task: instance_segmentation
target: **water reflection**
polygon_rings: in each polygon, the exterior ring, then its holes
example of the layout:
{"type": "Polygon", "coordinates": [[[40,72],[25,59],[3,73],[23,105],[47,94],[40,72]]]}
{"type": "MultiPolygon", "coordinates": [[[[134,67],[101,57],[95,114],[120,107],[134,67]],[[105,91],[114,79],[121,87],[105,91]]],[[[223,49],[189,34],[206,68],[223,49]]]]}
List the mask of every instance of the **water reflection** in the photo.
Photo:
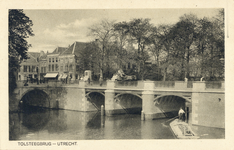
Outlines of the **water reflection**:
{"type": "MultiPolygon", "coordinates": [[[[104,139],[175,139],[169,127],[162,124],[169,119],[164,119],[145,121],[141,121],[141,117],[137,114],[131,115],[128,114],[124,115],[118,115],[110,117],[105,116],[101,116],[100,112],[82,112],[63,110],[53,110],[45,109],[32,113],[28,113],[10,114],[10,140],[80,140],[97,139],[95,140],[104,139]]],[[[206,134],[202,130],[199,134],[206,134]]],[[[215,131],[210,130],[211,133],[215,131]]]]}
{"type": "Polygon", "coordinates": [[[29,109],[23,113],[19,113],[19,119],[21,124],[29,130],[37,131],[40,130],[45,127],[48,123],[50,119],[50,111],[47,109],[45,109],[37,107],[30,107],[30,109],[29,109]]]}

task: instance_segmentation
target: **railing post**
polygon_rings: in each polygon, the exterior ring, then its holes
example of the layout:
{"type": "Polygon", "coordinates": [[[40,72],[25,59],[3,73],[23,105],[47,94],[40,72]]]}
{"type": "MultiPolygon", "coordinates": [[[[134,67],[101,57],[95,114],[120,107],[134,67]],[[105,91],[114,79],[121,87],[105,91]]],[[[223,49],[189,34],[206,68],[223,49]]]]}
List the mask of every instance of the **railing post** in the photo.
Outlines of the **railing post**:
{"type": "Polygon", "coordinates": [[[85,87],[85,82],[82,80],[80,80],[79,83],[79,87],[85,87]]]}
{"type": "Polygon", "coordinates": [[[204,91],[206,88],[205,82],[194,82],[193,85],[193,91],[196,92],[204,91]]]}
{"type": "Polygon", "coordinates": [[[111,89],[115,88],[115,81],[107,80],[107,89],[111,89]]]}

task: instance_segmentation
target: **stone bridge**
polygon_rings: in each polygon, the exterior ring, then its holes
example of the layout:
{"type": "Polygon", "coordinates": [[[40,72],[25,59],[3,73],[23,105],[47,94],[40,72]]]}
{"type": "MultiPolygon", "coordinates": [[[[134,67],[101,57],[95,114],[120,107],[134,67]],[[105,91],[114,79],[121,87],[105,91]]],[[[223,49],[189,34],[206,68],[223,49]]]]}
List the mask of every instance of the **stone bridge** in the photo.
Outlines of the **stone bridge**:
{"type": "Polygon", "coordinates": [[[126,113],[141,113],[142,120],[150,120],[160,118],[171,117],[176,115],[180,107],[188,107],[192,115],[192,123],[199,125],[224,128],[225,94],[224,87],[224,83],[212,84],[216,86],[211,86],[206,82],[156,82],[152,81],[124,82],[109,81],[101,86],[94,83],[88,84],[81,81],[79,84],[63,84],[59,82],[52,82],[44,84],[32,84],[25,86],[21,83],[18,84],[18,88],[15,90],[16,96],[14,103],[14,105],[17,110],[20,103],[27,104],[27,105],[45,107],[55,109],[64,109],[78,111],[95,111],[100,110],[102,104],[105,108],[105,114],[109,116],[126,113]]]}

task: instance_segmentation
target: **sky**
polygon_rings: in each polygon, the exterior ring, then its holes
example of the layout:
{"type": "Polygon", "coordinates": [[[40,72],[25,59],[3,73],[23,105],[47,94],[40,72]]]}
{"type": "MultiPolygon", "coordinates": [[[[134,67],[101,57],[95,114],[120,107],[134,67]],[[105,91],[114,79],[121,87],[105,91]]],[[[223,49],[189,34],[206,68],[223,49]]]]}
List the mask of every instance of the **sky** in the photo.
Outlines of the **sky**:
{"type": "Polygon", "coordinates": [[[24,13],[34,22],[32,28],[35,35],[27,40],[32,46],[29,50],[29,52],[39,52],[42,50],[45,52],[51,52],[59,46],[62,47],[67,47],[76,41],[84,42],[88,42],[93,40],[94,38],[87,36],[90,26],[98,23],[103,19],[114,20],[117,22],[125,21],[129,21],[134,18],[149,18],[151,19],[150,23],[154,24],[156,26],[162,24],[173,24],[179,21],[179,17],[185,14],[189,14],[191,13],[197,15],[198,18],[208,17],[210,18],[216,16],[218,12],[218,9],[212,9],[210,8],[206,9],[196,8],[191,9],[60,9],[62,10],[56,9],[24,9],[24,13]]]}

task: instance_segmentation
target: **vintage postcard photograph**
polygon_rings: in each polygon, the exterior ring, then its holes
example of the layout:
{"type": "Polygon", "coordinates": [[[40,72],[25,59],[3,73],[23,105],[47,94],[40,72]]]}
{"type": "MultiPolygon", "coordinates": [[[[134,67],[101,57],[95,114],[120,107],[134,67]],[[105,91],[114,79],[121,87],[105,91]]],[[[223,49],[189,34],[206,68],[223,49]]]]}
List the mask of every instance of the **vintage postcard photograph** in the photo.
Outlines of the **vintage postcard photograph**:
{"type": "MultiPolygon", "coordinates": [[[[153,144],[163,142],[164,147],[170,142],[174,144],[181,141],[185,145],[215,140],[221,143],[231,137],[227,135],[227,105],[225,101],[227,96],[225,85],[227,80],[226,74],[227,50],[227,37],[231,36],[228,30],[228,8],[221,7],[189,8],[112,8],[79,8],[75,9],[63,8],[34,8],[14,7],[5,9],[5,19],[7,19],[7,34],[5,50],[7,70],[7,98],[5,114],[5,127],[3,148],[14,149],[87,149],[90,142],[95,144],[109,142],[106,148],[125,143],[128,147],[144,149],[143,142],[153,144]],[[138,142],[139,147],[133,144],[138,142]]],[[[146,145],[145,149],[154,149],[153,147],[148,148],[146,145]]]]}

